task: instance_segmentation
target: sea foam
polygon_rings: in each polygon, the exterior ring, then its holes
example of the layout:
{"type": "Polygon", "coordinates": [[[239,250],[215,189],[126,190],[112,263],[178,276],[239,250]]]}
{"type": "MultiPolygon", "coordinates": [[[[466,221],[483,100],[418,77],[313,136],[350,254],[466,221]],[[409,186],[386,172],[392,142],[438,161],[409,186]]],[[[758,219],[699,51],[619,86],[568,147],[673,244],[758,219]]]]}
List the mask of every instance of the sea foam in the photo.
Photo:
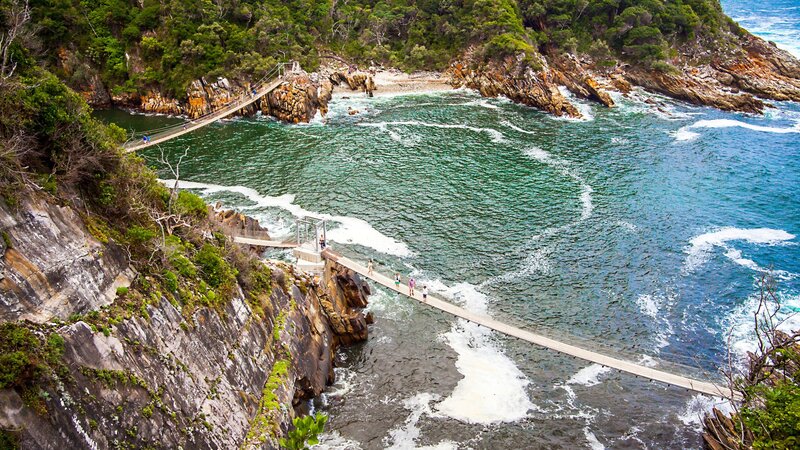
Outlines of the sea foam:
{"type": "MultiPolygon", "coordinates": [[[[530,402],[526,391],[529,381],[510,358],[504,354],[497,343],[493,340],[491,331],[460,319],[441,337],[457,354],[456,368],[463,377],[449,396],[434,406],[434,410],[440,414],[466,423],[485,424],[517,421],[527,417],[529,411],[536,406],[530,402]]],[[[420,285],[427,285],[432,291],[459,304],[471,312],[485,316],[488,311],[488,298],[474,285],[462,282],[449,287],[437,279],[426,279],[423,274],[416,272],[420,285]]]]}
{"type": "Polygon", "coordinates": [[[593,205],[591,196],[593,192],[592,188],[583,178],[570,168],[567,162],[554,157],[548,152],[537,147],[532,147],[525,150],[526,155],[542,163],[558,169],[562,173],[574,179],[580,185],[581,189],[580,199],[582,204],[581,220],[585,220],[592,216],[593,205]]]}
{"type": "MultiPolygon", "coordinates": [[[[255,204],[253,205],[239,207],[240,210],[250,210],[262,208],[278,208],[286,211],[295,217],[309,217],[326,220],[336,223],[327,233],[328,239],[340,243],[361,245],[372,248],[380,252],[402,257],[406,257],[412,254],[407,245],[383,234],[374,228],[367,222],[361,219],[347,216],[339,216],[309,211],[294,203],[294,196],[289,194],[278,196],[265,196],[253,189],[242,186],[226,186],[180,180],[178,188],[202,190],[203,196],[221,192],[231,192],[240,194],[255,204]]],[[[169,187],[174,186],[175,180],[159,180],[169,187]]]]}
{"type": "Polygon", "coordinates": [[[395,121],[391,122],[362,122],[358,123],[359,126],[374,127],[387,131],[389,126],[415,126],[445,129],[459,129],[466,130],[477,133],[483,133],[488,134],[494,143],[502,143],[506,141],[503,135],[500,131],[490,128],[483,128],[466,125],[433,123],[417,121],[395,121]]]}
{"type": "Polygon", "coordinates": [[[605,374],[611,371],[611,368],[597,364],[592,364],[580,370],[567,381],[567,384],[576,384],[586,386],[593,386],[600,383],[600,376],[605,374]]]}
{"type": "Polygon", "coordinates": [[[737,127],[748,129],[754,131],[783,134],[788,133],[800,133],[800,121],[796,123],[794,127],[784,128],[756,125],[731,119],[715,119],[711,120],[700,120],[690,125],[682,127],[674,133],[676,140],[681,141],[689,141],[697,138],[700,134],[689,130],[702,128],[709,129],[713,129],[737,127]]]}
{"type": "Polygon", "coordinates": [[[690,240],[690,245],[685,251],[687,255],[684,265],[684,271],[692,272],[707,262],[714,247],[720,247],[726,250],[725,256],[737,264],[756,270],[762,270],[756,263],[751,260],[742,257],[742,253],[729,247],[727,243],[733,241],[744,241],[755,244],[770,245],[780,244],[795,238],[795,236],[783,230],[766,228],[744,229],[729,227],[725,227],[715,231],[698,235],[690,240]]]}

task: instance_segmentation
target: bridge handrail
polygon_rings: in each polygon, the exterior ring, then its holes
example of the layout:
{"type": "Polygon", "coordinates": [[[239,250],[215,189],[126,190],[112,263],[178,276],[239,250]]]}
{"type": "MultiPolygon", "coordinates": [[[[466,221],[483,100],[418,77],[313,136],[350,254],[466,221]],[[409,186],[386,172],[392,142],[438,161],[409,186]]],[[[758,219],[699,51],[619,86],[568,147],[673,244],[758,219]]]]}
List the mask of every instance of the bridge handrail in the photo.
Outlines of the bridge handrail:
{"type": "Polygon", "coordinates": [[[252,91],[260,92],[273,79],[278,79],[284,76],[284,67],[290,63],[278,63],[260,79],[251,85],[250,90],[205,114],[190,120],[175,124],[144,131],[132,132],[124,145],[128,146],[132,144],[137,140],[145,136],[149,136],[150,138],[164,136],[169,134],[174,131],[179,131],[184,129],[188,125],[204,121],[208,118],[241,104],[247,103],[247,100],[252,99],[252,91]]]}

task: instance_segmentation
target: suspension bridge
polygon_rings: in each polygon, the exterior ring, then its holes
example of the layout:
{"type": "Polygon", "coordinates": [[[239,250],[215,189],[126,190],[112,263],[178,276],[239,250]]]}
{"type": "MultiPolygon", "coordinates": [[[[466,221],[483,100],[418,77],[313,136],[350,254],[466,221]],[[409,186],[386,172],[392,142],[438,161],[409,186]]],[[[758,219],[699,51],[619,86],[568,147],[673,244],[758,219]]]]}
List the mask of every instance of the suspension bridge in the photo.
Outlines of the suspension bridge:
{"type": "MultiPolygon", "coordinates": [[[[567,355],[644,378],[707,395],[741,401],[741,393],[731,390],[728,386],[672,373],[577,346],[519,328],[484,315],[476,314],[435,296],[430,295],[424,300],[418,291],[412,295],[407,287],[395,284],[393,279],[341,255],[321,244],[326,241],[324,221],[309,224],[316,230],[304,234],[299,231],[302,225],[309,226],[308,219],[300,219],[298,223],[297,242],[291,243],[249,237],[245,243],[262,247],[295,248],[294,253],[298,260],[298,267],[305,269],[322,270],[325,261],[343,266],[388,289],[446,313],[515,338],[567,355]],[[316,236],[321,236],[319,242],[316,236]]],[[[236,241],[242,241],[243,237],[231,236],[236,241]]]]}
{"type": "MultiPolygon", "coordinates": [[[[237,98],[232,100],[218,110],[212,111],[201,117],[181,123],[147,131],[132,133],[128,141],[123,146],[126,152],[132,152],[162,143],[199,129],[224,118],[254,103],[277,88],[284,80],[285,69],[286,63],[280,63],[273,68],[260,80],[252,84],[250,91],[243,94],[237,98]]],[[[292,70],[299,70],[299,66],[293,65],[292,70]]]]}

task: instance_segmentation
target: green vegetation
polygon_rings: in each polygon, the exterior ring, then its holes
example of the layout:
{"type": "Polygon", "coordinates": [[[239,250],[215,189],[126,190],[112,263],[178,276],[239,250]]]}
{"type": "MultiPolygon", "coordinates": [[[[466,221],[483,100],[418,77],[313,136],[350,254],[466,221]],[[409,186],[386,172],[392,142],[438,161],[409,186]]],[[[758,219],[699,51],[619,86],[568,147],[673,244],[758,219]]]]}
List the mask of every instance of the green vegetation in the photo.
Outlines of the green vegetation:
{"type": "Polygon", "coordinates": [[[597,52],[602,61],[613,63],[614,59],[652,63],[667,58],[670,46],[704,35],[719,38],[724,30],[741,34],[741,29],[723,14],[718,0],[376,0],[322,1],[300,0],[220,0],[201,2],[190,0],[96,1],[63,0],[58,2],[33,1],[33,23],[38,25],[51,67],[73,87],[89,88],[96,73],[115,95],[139,92],[156,87],[172,97],[183,98],[190,83],[201,77],[212,80],[219,76],[258,80],[280,61],[298,60],[307,69],[315,69],[324,56],[331,52],[361,63],[383,63],[407,69],[444,68],[471,47],[487,60],[522,54],[535,66],[538,53],[553,54],[565,51],[597,52]]]}
{"type": "MultiPolygon", "coordinates": [[[[792,449],[800,447],[800,387],[798,378],[790,381],[782,381],[773,386],[759,386],[751,390],[750,394],[764,399],[763,406],[757,408],[751,407],[743,408],[741,414],[745,425],[754,432],[755,439],[753,443],[753,449],[792,449]]],[[[795,364],[800,363],[797,353],[793,352],[791,358],[795,364]]]]}
{"type": "Polygon", "coordinates": [[[780,301],[775,295],[775,282],[769,274],[763,274],[759,282],[761,294],[759,304],[753,316],[758,345],[757,351],[748,354],[748,372],[742,375],[733,377],[732,388],[743,396],[743,403],[731,417],[732,428],[712,423],[717,420],[713,414],[706,418],[707,435],[717,440],[717,446],[724,441],[724,447],[744,449],[794,449],[800,447],[800,329],[788,334],[776,329],[780,322],[776,316],[780,308],[780,301]]]}
{"type": "Polygon", "coordinates": [[[668,57],[670,47],[694,39],[700,34],[723,40],[722,32],[729,31],[739,34],[740,28],[723,14],[719,0],[519,0],[525,26],[533,31],[542,45],[542,51],[546,53],[561,50],[594,53],[602,56],[604,48],[612,50],[616,56],[630,61],[652,63],[668,57]]]}
{"type": "Polygon", "coordinates": [[[289,450],[305,450],[314,445],[319,443],[318,437],[324,430],[324,426],[327,421],[327,416],[319,412],[314,416],[296,417],[293,422],[294,429],[289,432],[286,438],[283,438],[279,441],[282,448],[289,450]]]}
{"type": "Polygon", "coordinates": [[[263,389],[256,416],[252,421],[245,442],[251,445],[263,444],[266,440],[268,435],[275,436],[278,434],[277,424],[272,416],[281,406],[275,391],[285,383],[290,365],[289,360],[279,360],[274,363],[269,377],[263,389]]]}
{"type": "Polygon", "coordinates": [[[22,324],[7,322],[0,325],[0,389],[13,388],[19,393],[25,404],[31,407],[40,414],[47,413],[45,402],[49,395],[40,388],[56,377],[67,377],[68,371],[61,359],[64,352],[64,339],[55,332],[43,333],[36,333],[22,324]]]}

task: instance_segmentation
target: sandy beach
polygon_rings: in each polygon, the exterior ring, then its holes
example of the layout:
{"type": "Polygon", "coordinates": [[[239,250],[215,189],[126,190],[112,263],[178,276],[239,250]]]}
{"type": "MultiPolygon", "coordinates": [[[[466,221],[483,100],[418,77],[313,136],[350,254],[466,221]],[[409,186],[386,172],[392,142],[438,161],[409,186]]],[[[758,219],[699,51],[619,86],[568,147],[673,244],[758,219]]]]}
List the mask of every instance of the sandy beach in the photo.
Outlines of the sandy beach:
{"type": "Polygon", "coordinates": [[[452,90],[453,88],[448,82],[448,77],[437,72],[417,72],[408,74],[396,69],[380,70],[374,76],[374,80],[377,88],[373,94],[377,96],[389,94],[427,92],[443,91],[452,90]]]}

